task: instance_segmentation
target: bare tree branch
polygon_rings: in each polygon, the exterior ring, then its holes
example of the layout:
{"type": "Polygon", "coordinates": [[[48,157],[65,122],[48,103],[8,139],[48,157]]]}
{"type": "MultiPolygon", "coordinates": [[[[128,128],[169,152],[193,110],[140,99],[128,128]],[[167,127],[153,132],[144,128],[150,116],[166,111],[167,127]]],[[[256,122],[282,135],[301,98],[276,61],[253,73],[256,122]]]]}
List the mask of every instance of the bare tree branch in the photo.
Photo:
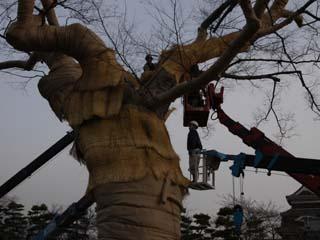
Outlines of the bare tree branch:
{"type": "Polygon", "coordinates": [[[37,54],[31,54],[31,55],[28,60],[24,61],[20,60],[16,60],[1,62],[0,65],[0,70],[12,68],[19,68],[23,70],[31,71],[34,67],[35,65],[39,60],[37,54]]]}
{"type": "Polygon", "coordinates": [[[301,60],[297,61],[293,60],[293,61],[282,59],[276,59],[258,58],[241,58],[239,59],[238,59],[229,65],[229,67],[230,67],[242,62],[272,62],[280,64],[284,63],[288,63],[301,64],[308,63],[312,64],[316,63],[320,63],[320,62],[319,58],[312,60],[301,60]]]}
{"type": "Polygon", "coordinates": [[[44,13],[48,20],[48,23],[51,25],[59,26],[59,22],[55,12],[54,9],[57,5],[58,4],[57,0],[41,0],[42,4],[44,8],[44,13]]]}
{"type": "Polygon", "coordinates": [[[250,41],[259,29],[259,20],[255,16],[254,12],[251,6],[250,1],[246,0],[242,0],[240,4],[246,16],[247,22],[242,31],[240,32],[239,37],[234,40],[227,49],[221,56],[208,70],[203,73],[197,78],[191,80],[187,82],[182,83],[164,93],[160,95],[155,97],[156,101],[149,103],[151,107],[159,106],[168,102],[170,102],[185,93],[193,91],[201,86],[205,85],[214,80],[220,79],[221,75],[225,70],[233,59],[243,48],[247,46],[250,41]]]}
{"type": "Polygon", "coordinates": [[[235,6],[236,5],[238,1],[236,0],[227,0],[226,2],[222,4],[206,18],[201,24],[199,28],[199,31],[202,31],[207,30],[212,23],[219,18],[224,11],[231,6],[235,6]]]}
{"type": "Polygon", "coordinates": [[[102,27],[105,33],[111,42],[116,52],[120,58],[123,63],[128,67],[135,78],[140,85],[141,85],[141,82],[139,78],[132,67],[131,66],[128,62],[123,54],[121,54],[120,50],[119,50],[117,45],[114,41],[110,34],[105,25],[100,11],[98,7],[94,1],[92,1],[92,3],[96,10],[102,27]]]}
{"type": "Polygon", "coordinates": [[[271,79],[276,82],[280,82],[280,79],[277,77],[274,76],[280,75],[284,75],[295,74],[300,73],[296,71],[284,71],[282,72],[278,72],[265,74],[259,75],[245,75],[247,76],[241,75],[237,75],[225,73],[221,74],[222,77],[234,79],[241,80],[259,80],[267,78],[271,79]]]}
{"type": "Polygon", "coordinates": [[[273,105],[275,97],[276,89],[276,82],[274,82],[273,87],[271,98],[270,102],[269,107],[264,117],[259,120],[256,125],[258,127],[262,122],[267,120],[270,113],[273,109],[273,105]]]}

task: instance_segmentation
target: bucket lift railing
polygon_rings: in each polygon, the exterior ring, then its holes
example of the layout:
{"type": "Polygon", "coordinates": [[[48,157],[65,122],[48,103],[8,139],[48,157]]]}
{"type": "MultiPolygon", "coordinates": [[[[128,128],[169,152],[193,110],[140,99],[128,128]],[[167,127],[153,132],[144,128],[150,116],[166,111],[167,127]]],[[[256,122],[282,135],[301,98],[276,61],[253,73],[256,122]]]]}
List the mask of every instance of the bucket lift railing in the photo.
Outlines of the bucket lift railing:
{"type": "MultiPolygon", "coordinates": [[[[219,163],[215,162],[214,164],[208,157],[205,150],[202,150],[202,152],[200,155],[200,160],[198,168],[198,179],[189,186],[191,189],[198,190],[206,190],[215,189],[215,170],[217,170],[219,165],[219,163]],[[209,183],[209,182],[211,178],[211,183],[209,183]]],[[[190,175],[190,180],[191,178],[191,173],[190,175]]]]}

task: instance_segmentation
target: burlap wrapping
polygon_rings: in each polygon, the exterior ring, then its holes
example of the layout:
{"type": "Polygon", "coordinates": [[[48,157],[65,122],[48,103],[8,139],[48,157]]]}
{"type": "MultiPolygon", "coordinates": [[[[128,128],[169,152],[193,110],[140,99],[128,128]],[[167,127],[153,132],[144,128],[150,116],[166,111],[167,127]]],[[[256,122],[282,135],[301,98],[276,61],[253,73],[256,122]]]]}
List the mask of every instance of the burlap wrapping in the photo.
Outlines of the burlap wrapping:
{"type": "Polygon", "coordinates": [[[74,89],[74,84],[78,81],[80,76],[82,72],[80,66],[71,58],[64,55],[59,54],[55,54],[52,58],[55,60],[52,66],[50,66],[50,70],[49,74],[41,78],[38,84],[38,88],[41,95],[48,100],[50,106],[59,119],[61,120],[65,117],[64,110],[64,105],[66,100],[74,89]]]}
{"type": "Polygon", "coordinates": [[[106,118],[117,115],[120,110],[123,98],[123,93],[124,89],[122,85],[121,86],[105,88],[100,90],[92,91],[72,91],[66,100],[64,104],[64,108],[65,118],[72,127],[76,127],[81,125],[85,121],[97,117],[102,118],[106,118]]]}
{"type": "Polygon", "coordinates": [[[17,49],[25,51],[52,52],[59,52],[72,57],[78,61],[81,66],[82,73],[75,87],[78,91],[87,91],[100,90],[106,87],[115,87],[123,83],[126,72],[116,60],[115,53],[112,49],[106,47],[103,41],[94,32],[80,24],[72,24],[68,26],[53,26],[43,25],[41,17],[32,15],[33,13],[34,0],[23,1],[19,0],[18,16],[18,20],[10,25],[6,33],[6,38],[9,43],[17,49]]]}
{"type": "Polygon", "coordinates": [[[124,105],[118,115],[107,119],[92,120],[81,126],[77,141],[77,145],[85,160],[90,174],[90,179],[89,190],[98,185],[111,182],[131,181],[140,179],[144,177],[148,174],[152,174],[158,179],[162,179],[169,175],[171,180],[180,185],[185,186],[190,182],[182,175],[179,164],[179,158],[173,149],[165,126],[163,121],[159,119],[155,113],[145,110],[133,105],[124,105]]]}
{"type": "Polygon", "coordinates": [[[105,87],[101,89],[85,91],[81,91],[76,88],[81,74],[81,69],[79,65],[68,61],[62,61],[65,59],[61,57],[61,63],[52,67],[48,75],[42,78],[39,82],[38,87],[41,94],[44,97],[48,100],[51,107],[60,120],[65,119],[71,126],[76,128],[85,121],[96,117],[105,118],[119,114],[123,98],[124,85],[120,84],[116,86],[105,87]]]}
{"type": "Polygon", "coordinates": [[[139,181],[103,184],[94,190],[94,194],[97,205],[97,224],[99,231],[99,239],[104,240],[120,239],[133,240],[176,240],[180,239],[180,216],[182,205],[182,201],[183,193],[179,187],[169,181],[159,180],[149,175],[139,181]]]}
{"type": "Polygon", "coordinates": [[[177,83],[181,82],[185,80],[182,76],[189,72],[192,65],[204,62],[219,56],[228,48],[228,44],[240,34],[237,32],[226,35],[222,38],[218,38],[212,37],[208,39],[202,39],[198,41],[195,41],[190,44],[174,46],[171,50],[161,52],[160,62],[163,62],[162,66],[165,70],[174,75],[177,83]]]}

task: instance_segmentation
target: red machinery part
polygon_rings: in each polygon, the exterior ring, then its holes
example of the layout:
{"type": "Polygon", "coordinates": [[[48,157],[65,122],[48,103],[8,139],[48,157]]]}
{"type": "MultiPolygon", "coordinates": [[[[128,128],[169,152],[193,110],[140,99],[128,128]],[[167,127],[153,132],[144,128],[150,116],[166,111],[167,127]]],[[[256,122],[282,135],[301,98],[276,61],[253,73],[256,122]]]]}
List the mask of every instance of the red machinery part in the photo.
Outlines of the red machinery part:
{"type": "MultiPolygon", "coordinates": [[[[256,128],[252,128],[249,130],[239,123],[235,121],[231,118],[222,110],[221,105],[223,101],[223,87],[219,93],[215,93],[215,86],[212,84],[210,84],[208,89],[212,107],[217,113],[218,118],[221,124],[225,125],[231,133],[241,138],[245,144],[253,148],[262,152],[263,154],[271,156],[272,155],[277,155],[294,157],[294,156],[265,136],[263,132],[256,128]]],[[[320,197],[320,176],[316,176],[304,174],[300,174],[286,173],[316,194],[320,197]]]]}
{"type": "Polygon", "coordinates": [[[194,97],[197,98],[201,98],[201,97],[200,93],[194,93],[193,92],[194,96],[191,94],[184,95],[183,100],[184,108],[184,112],[183,125],[186,127],[190,125],[188,124],[192,121],[197,121],[200,127],[206,127],[210,111],[210,102],[208,94],[207,95],[208,91],[207,91],[202,90],[205,92],[204,97],[203,95],[204,99],[199,100],[204,102],[199,106],[195,106],[190,102],[190,98],[194,97]]]}

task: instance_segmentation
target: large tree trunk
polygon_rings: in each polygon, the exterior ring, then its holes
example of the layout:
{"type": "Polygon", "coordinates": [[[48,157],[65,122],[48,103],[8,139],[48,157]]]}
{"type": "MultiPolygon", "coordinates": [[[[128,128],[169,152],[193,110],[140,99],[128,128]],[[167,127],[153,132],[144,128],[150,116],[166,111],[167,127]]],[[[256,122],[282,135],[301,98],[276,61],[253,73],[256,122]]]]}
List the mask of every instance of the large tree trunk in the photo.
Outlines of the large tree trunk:
{"type": "Polygon", "coordinates": [[[180,187],[168,180],[157,179],[149,175],[139,181],[128,182],[110,183],[99,186],[94,190],[94,194],[97,205],[97,226],[99,230],[99,239],[104,240],[120,239],[133,240],[164,240],[162,239],[175,240],[180,239],[180,214],[182,207],[182,191],[180,187]]]}
{"type": "Polygon", "coordinates": [[[43,58],[50,69],[49,75],[40,80],[39,85],[40,92],[49,102],[53,110],[60,119],[66,119],[76,132],[76,147],[78,155],[86,165],[89,171],[89,184],[88,191],[93,191],[98,208],[98,225],[99,239],[180,239],[180,214],[182,206],[182,198],[189,181],[183,177],[179,165],[179,159],[172,147],[163,121],[155,113],[140,106],[132,104],[132,97],[128,97],[124,92],[124,78],[126,73],[115,60],[114,52],[106,47],[98,37],[89,30],[79,25],[64,27],[39,25],[38,20],[32,16],[33,1],[25,1],[19,0],[19,20],[11,26],[7,33],[8,41],[18,49],[26,51],[45,51],[43,58]],[[55,51],[64,53],[78,60],[79,65],[69,57],[59,54],[48,54],[55,51]]]}
{"type": "Polygon", "coordinates": [[[169,137],[163,121],[153,112],[136,105],[124,104],[118,115],[107,119],[93,119],[82,124],[78,130],[77,143],[77,148],[86,164],[90,174],[88,191],[93,191],[97,205],[97,219],[99,235],[99,239],[134,239],[138,240],[151,239],[180,239],[180,213],[182,209],[182,199],[189,181],[183,177],[179,164],[179,158],[172,148],[169,137]]]}

